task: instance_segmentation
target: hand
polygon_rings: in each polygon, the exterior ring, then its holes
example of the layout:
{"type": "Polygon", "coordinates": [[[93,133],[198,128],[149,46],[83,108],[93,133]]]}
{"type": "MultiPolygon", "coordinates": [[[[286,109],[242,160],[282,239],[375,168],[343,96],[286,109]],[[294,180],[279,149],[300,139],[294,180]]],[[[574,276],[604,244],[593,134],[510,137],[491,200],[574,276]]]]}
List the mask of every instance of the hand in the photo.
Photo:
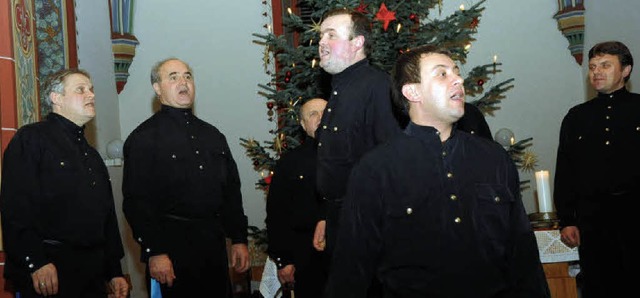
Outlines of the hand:
{"type": "Polygon", "coordinates": [[[173,282],[176,277],[173,269],[172,262],[167,254],[163,254],[150,257],[148,264],[151,277],[155,279],[162,284],[167,284],[170,288],[173,284],[173,282]]]}
{"type": "Polygon", "coordinates": [[[290,264],[277,271],[279,281],[283,285],[287,283],[294,283],[295,281],[294,276],[295,270],[295,266],[291,264],[290,264]]]}
{"type": "Polygon", "coordinates": [[[57,269],[53,263],[48,263],[37,270],[31,274],[33,286],[37,294],[41,295],[46,296],[54,295],[58,293],[58,282],[57,269]]]}
{"type": "Polygon", "coordinates": [[[248,249],[246,244],[241,243],[231,245],[231,265],[237,273],[242,273],[248,270],[250,266],[248,249]]]}
{"type": "Polygon", "coordinates": [[[108,296],[108,298],[127,298],[127,297],[129,290],[129,286],[125,278],[121,277],[113,277],[108,284],[110,292],[108,296]]]}
{"type": "Polygon", "coordinates": [[[561,241],[567,246],[570,248],[572,248],[576,247],[580,245],[580,234],[579,229],[575,226],[565,226],[560,232],[561,237],[561,241]]]}
{"type": "Polygon", "coordinates": [[[313,243],[314,248],[318,251],[324,251],[326,244],[325,233],[326,221],[322,220],[317,223],[314,234],[313,243]]]}

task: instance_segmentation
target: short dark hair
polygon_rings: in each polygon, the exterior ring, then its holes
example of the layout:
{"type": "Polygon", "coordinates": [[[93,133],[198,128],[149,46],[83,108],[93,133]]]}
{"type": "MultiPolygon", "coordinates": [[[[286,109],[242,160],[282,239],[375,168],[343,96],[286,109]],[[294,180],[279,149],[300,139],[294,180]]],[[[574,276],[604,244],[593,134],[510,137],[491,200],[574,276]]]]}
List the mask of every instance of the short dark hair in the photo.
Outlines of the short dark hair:
{"type": "MultiPolygon", "coordinates": [[[[591,59],[596,56],[608,54],[617,56],[622,67],[631,66],[631,70],[633,69],[633,58],[631,53],[627,46],[621,42],[617,41],[608,41],[606,42],[602,42],[595,45],[590,49],[588,54],[588,58],[591,59]]],[[[630,70],[628,77],[624,77],[625,83],[629,80],[631,72],[630,70]]]]}
{"type": "Polygon", "coordinates": [[[371,21],[363,14],[354,10],[346,8],[335,8],[328,11],[324,14],[323,19],[324,20],[332,16],[343,15],[347,15],[351,16],[352,26],[350,34],[350,39],[359,36],[364,36],[364,53],[367,57],[371,50],[371,45],[370,41],[371,35],[371,21]]]}
{"type": "Polygon", "coordinates": [[[402,93],[402,89],[405,84],[421,83],[420,68],[421,57],[430,54],[442,54],[451,57],[451,52],[444,48],[442,48],[432,45],[422,45],[406,51],[399,56],[391,72],[394,87],[393,90],[393,96],[394,104],[405,112],[407,112],[409,107],[408,100],[402,93]]]}
{"type": "Polygon", "coordinates": [[[69,76],[75,74],[80,74],[90,79],[91,79],[90,74],[86,71],[82,69],[74,68],[67,69],[62,69],[57,71],[53,73],[48,76],[43,88],[44,92],[44,103],[48,108],[52,108],[53,104],[50,97],[50,93],[55,92],[53,93],[64,94],[64,80],[69,76]]]}

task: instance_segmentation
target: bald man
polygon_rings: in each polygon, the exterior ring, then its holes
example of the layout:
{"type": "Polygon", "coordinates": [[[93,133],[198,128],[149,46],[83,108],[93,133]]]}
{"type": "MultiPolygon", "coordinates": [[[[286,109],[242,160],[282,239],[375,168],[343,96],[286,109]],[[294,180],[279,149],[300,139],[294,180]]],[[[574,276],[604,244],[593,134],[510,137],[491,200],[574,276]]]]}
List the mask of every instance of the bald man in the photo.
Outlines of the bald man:
{"type": "MultiPolygon", "coordinates": [[[[286,289],[292,289],[295,284],[295,296],[301,298],[320,297],[326,280],[326,275],[323,263],[324,253],[315,250],[313,246],[313,237],[319,205],[319,199],[316,190],[316,151],[315,133],[327,102],[320,98],[313,98],[304,103],[299,112],[300,125],[307,135],[302,144],[294,149],[282,155],[278,161],[275,168],[267,199],[267,214],[266,223],[269,236],[268,251],[270,256],[278,267],[278,278],[286,289]]],[[[285,296],[290,295],[291,291],[285,291],[285,296]]]]}

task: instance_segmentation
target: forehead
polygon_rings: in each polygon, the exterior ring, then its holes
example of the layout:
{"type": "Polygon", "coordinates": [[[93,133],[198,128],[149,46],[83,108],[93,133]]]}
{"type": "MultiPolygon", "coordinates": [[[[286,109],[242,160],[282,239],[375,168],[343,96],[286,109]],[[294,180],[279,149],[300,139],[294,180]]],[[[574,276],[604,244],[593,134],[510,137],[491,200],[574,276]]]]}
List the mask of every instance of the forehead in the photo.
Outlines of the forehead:
{"type": "Polygon", "coordinates": [[[310,101],[309,101],[302,106],[302,108],[305,112],[312,111],[322,110],[324,109],[326,105],[326,101],[322,100],[312,100],[310,101]]]}
{"type": "Polygon", "coordinates": [[[455,67],[457,66],[451,58],[446,55],[438,53],[428,53],[421,56],[420,62],[422,71],[430,71],[435,68],[442,67],[455,67]]]}
{"type": "Polygon", "coordinates": [[[351,20],[351,16],[348,14],[340,14],[338,15],[330,16],[323,21],[321,25],[321,31],[332,30],[345,30],[350,28],[352,22],[351,20]]]}
{"type": "Polygon", "coordinates": [[[65,85],[69,85],[86,84],[90,84],[90,79],[84,75],[79,73],[75,73],[65,77],[64,81],[65,85]]]}
{"type": "Polygon", "coordinates": [[[171,60],[166,62],[161,66],[160,71],[163,74],[168,74],[176,72],[180,73],[189,72],[189,70],[185,63],[181,61],[177,60],[171,60]]]}
{"type": "Polygon", "coordinates": [[[615,63],[619,63],[619,61],[618,56],[609,54],[600,54],[595,56],[589,60],[589,64],[597,64],[606,62],[615,63]]]}

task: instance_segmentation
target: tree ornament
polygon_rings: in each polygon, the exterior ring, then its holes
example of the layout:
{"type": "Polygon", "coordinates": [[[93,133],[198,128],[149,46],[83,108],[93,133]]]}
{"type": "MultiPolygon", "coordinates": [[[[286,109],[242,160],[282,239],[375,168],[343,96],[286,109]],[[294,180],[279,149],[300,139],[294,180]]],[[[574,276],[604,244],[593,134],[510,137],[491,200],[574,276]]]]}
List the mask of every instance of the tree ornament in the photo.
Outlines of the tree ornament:
{"type": "Polygon", "coordinates": [[[389,11],[384,3],[382,3],[379,10],[376,14],[375,19],[379,21],[383,22],[383,27],[384,31],[386,31],[390,22],[394,20],[396,20],[395,13],[396,12],[389,11]]]}
{"type": "Polygon", "coordinates": [[[270,175],[264,178],[264,182],[268,185],[270,185],[272,181],[272,176],[274,175],[270,175]]]}
{"type": "Polygon", "coordinates": [[[274,106],[274,103],[271,101],[270,101],[266,103],[267,107],[267,108],[271,110],[274,106]]]}
{"type": "Polygon", "coordinates": [[[475,28],[477,27],[479,23],[479,19],[476,17],[477,18],[473,18],[472,22],[470,23],[469,28],[473,29],[477,29],[475,28]]]}
{"type": "Polygon", "coordinates": [[[534,171],[538,161],[537,156],[532,152],[528,150],[526,151],[525,151],[523,155],[521,167],[523,171],[530,172],[534,171]]]}
{"type": "Polygon", "coordinates": [[[269,110],[267,113],[268,116],[272,117],[274,113],[273,110],[269,110]]]}
{"type": "Polygon", "coordinates": [[[415,22],[417,18],[417,15],[414,13],[412,13],[409,15],[409,19],[415,22]]]}
{"type": "Polygon", "coordinates": [[[477,81],[477,85],[479,86],[483,86],[484,82],[484,80],[480,79],[477,81]]]}
{"type": "Polygon", "coordinates": [[[355,12],[356,11],[363,14],[367,14],[368,12],[367,8],[368,4],[365,4],[362,0],[359,5],[355,8],[355,12]]]}
{"type": "Polygon", "coordinates": [[[260,165],[259,164],[259,163],[256,159],[254,162],[253,160],[253,165],[256,166],[260,165]]]}

